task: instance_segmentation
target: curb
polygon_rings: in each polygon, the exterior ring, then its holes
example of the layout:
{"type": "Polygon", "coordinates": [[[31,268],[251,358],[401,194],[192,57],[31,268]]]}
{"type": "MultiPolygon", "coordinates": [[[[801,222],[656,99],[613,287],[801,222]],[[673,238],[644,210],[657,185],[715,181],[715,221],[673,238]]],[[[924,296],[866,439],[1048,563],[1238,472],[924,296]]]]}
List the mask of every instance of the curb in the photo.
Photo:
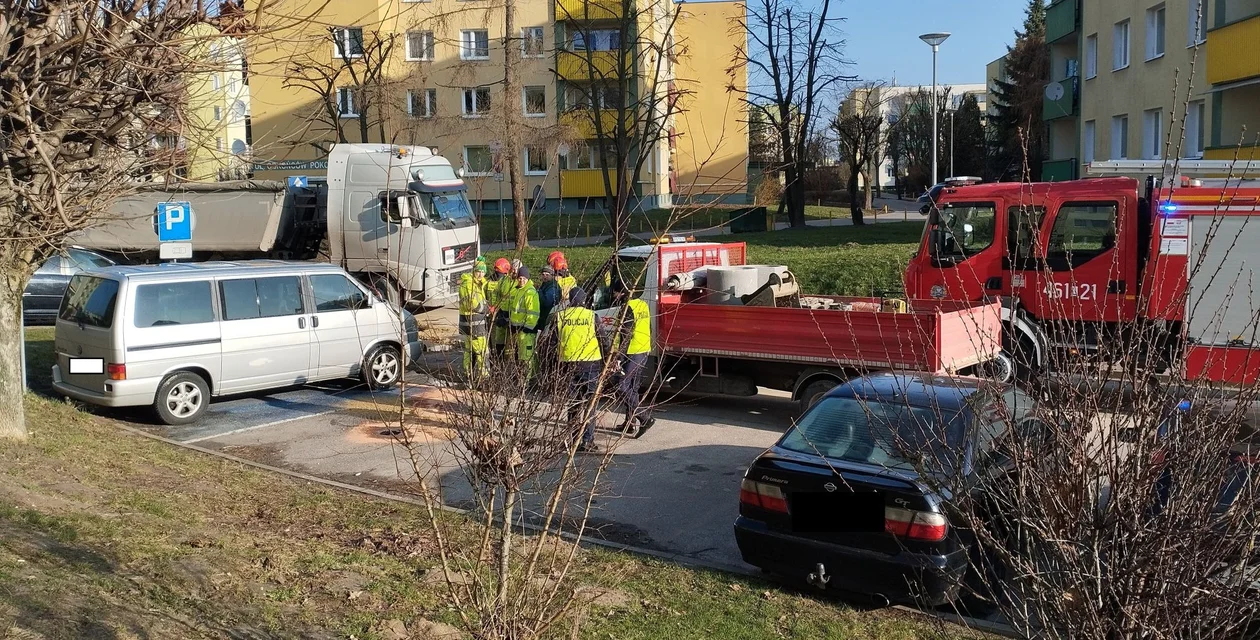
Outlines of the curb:
{"type": "MultiPolygon", "coordinates": [[[[417,499],[367,488],[253,461],[219,451],[181,442],[116,422],[117,427],[127,433],[268,472],[361,494],[388,501],[424,507],[424,501],[417,499]]],[[[749,567],[706,560],[671,552],[667,552],[584,536],[580,538],[571,532],[551,530],[551,533],[569,541],[652,558],[695,569],[702,569],[732,575],[764,579],[756,570],[749,567]]],[[[945,612],[926,611],[902,605],[894,605],[889,608],[904,612],[941,620],[979,631],[1010,637],[1017,637],[1014,628],[1005,624],[985,620],[969,618],[945,612]]],[[[445,512],[468,516],[467,510],[443,504],[439,507],[445,512]]],[[[520,528],[533,532],[542,532],[544,527],[521,521],[520,528]]]]}

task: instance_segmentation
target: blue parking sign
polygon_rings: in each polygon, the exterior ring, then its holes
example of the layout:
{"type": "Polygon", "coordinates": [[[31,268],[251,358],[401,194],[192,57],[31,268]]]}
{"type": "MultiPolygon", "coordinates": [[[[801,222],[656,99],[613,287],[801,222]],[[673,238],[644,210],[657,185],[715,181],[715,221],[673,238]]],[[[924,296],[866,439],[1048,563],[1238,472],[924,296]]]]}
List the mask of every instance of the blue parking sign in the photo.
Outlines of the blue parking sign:
{"type": "Polygon", "coordinates": [[[165,202],[158,205],[155,222],[156,231],[160,242],[187,242],[192,240],[193,220],[193,212],[190,202],[165,202]]]}
{"type": "Polygon", "coordinates": [[[288,186],[290,189],[301,188],[305,188],[309,187],[309,181],[307,176],[288,176],[288,186]]]}

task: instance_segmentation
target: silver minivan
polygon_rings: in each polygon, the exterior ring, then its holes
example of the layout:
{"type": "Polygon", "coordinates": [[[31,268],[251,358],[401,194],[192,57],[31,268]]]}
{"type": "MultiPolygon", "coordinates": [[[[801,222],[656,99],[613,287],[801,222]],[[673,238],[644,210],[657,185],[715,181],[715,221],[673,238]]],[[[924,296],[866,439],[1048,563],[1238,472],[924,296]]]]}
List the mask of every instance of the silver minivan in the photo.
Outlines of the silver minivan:
{"type": "Polygon", "coordinates": [[[112,407],[151,405],[167,425],[194,422],[205,411],[211,396],[251,392],[344,377],[359,377],[372,389],[390,388],[400,380],[408,363],[418,357],[420,349],[414,317],[380,300],[336,265],[277,261],[250,261],[121,266],[93,269],[74,276],[65,293],[56,319],[53,383],[55,391],[83,402],[112,407]]]}

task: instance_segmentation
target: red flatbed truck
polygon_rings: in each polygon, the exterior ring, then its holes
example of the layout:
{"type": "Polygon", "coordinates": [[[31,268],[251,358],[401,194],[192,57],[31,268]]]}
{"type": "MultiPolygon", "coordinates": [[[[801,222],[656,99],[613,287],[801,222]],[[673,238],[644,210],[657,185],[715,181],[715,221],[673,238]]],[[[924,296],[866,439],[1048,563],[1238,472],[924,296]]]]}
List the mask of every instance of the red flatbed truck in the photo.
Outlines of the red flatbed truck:
{"type": "MultiPolygon", "coordinates": [[[[910,300],[903,311],[885,311],[882,299],[789,295],[714,301],[712,287],[695,285],[706,268],[745,266],[745,244],[689,242],[623,248],[604,269],[617,268],[626,281],[635,281],[651,311],[658,371],[666,390],[750,396],[762,387],[787,391],[805,408],[842,381],[871,371],[898,370],[954,374],[993,359],[1000,350],[1000,311],[996,301],[958,301],[910,300]],[[802,306],[802,299],[816,308],[802,306]]],[[[594,295],[594,307],[605,323],[615,322],[618,313],[604,287],[594,295]]],[[[774,290],[785,293],[796,289],[789,271],[783,279],[791,282],[774,290]]]]}
{"type": "MultiPolygon", "coordinates": [[[[1196,180],[1189,175],[1254,174],[1260,163],[1240,163],[1179,161],[1174,178],[1104,177],[1052,183],[994,183],[944,189],[930,212],[920,249],[906,270],[905,285],[909,296],[958,301],[1000,300],[1003,329],[1003,361],[1035,372],[1052,370],[1052,355],[1071,350],[1115,359],[1129,345],[1158,345],[1143,363],[1148,371],[1168,371],[1177,378],[1235,385],[1255,383],[1260,367],[1260,337],[1257,332],[1260,249],[1260,182],[1240,179],[1196,180]]],[[[1114,161],[1091,164],[1090,173],[1110,176],[1166,174],[1163,162],[1114,161]]]]}

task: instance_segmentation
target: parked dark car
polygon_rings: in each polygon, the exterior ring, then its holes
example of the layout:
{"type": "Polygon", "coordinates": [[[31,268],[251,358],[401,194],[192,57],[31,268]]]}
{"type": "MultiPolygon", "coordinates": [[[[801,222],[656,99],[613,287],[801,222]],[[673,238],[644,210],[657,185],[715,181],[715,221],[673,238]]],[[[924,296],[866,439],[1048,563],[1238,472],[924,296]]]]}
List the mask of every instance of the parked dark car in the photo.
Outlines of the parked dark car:
{"type": "Polygon", "coordinates": [[[923,481],[916,469],[932,469],[949,478],[966,478],[1006,459],[989,455],[1008,425],[1026,423],[1034,401],[1016,389],[972,378],[883,374],[855,379],[832,390],[774,445],[753,462],[742,481],[739,516],[733,528],[744,561],[772,574],[808,581],[812,586],[870,595],[886,601],[936,605],[955,600],[969,567],[968,546],[964,535],[951,526],[943,497],[927,487],[949,483],[923,481]]]}
{"type": "Polygon", "coordinates": [[[73,276],[83,270],[114,265],[114,261],[100,254],[79,248],[69,248],[62,254],[52,256],[34,273],[23,293],[23,322],[28,325],[39,324],[51,324],[55,321],[62,298],[70,280],[73,276]]]}

